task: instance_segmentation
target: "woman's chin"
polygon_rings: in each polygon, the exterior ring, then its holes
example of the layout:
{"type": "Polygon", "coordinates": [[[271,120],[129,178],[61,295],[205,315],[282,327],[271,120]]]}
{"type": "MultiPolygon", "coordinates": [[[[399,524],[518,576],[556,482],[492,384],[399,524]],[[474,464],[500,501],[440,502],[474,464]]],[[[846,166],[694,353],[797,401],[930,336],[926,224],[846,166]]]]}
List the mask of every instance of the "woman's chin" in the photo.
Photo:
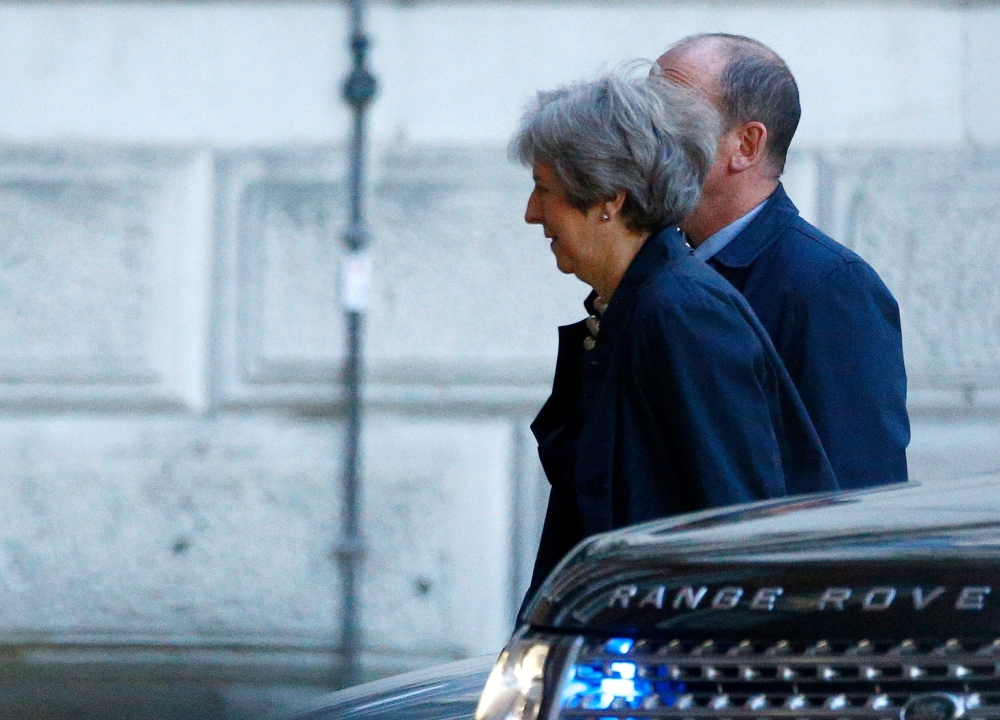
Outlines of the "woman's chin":
{"type": "Polygon", "coordinates": [[[556,264],[559,271],[564,274],[575,274],[572,265],[564,259],[561,259],[557,254],[556,259],[556,264]]]}

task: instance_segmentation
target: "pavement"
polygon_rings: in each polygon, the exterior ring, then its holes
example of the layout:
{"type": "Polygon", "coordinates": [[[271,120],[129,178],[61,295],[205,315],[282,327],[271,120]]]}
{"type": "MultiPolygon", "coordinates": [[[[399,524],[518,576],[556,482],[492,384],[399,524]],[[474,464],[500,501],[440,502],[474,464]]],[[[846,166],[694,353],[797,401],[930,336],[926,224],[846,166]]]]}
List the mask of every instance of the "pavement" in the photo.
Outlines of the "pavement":
{"type": "Polygon", "coordinates": [[[160,681],[103,682],[97,681],[45,680],[33,682],[0,683],[0,718],[7,720],[255,720],[275,717],[321,695],[328,689],[306,686],[276,687],[259,687],[235,685],[217,686],[201,683],[160,681]]]}
{"type": "Polygon", "coordinates": [[[282,717],[335,689],[335,684],[323,685],[307,684],[273,685],[265,682],[243,683],[183,680],[153,673],[144,678],[102,680],[98,678],[80,679],[68,668],[63,677],[48,671],[43,677],[0,682],[0,717],[4,720],[262,720],[282,717]]]}
{"type": "MultiPolygon", "coordinates": [[[[0,645],[0,720],[261,720],[285,717],[346,684],[337,674],[338,661],[332,651],[270,648],[255,650],[251,647],[233,650],[180,646],[73,646],[55,643],[46,646],[26,645],[0,645]]],[[[378,659],[385,675],[407,668],[378,659]]],[[[361,680],[377,679],[377,673],[361,680]]]]}

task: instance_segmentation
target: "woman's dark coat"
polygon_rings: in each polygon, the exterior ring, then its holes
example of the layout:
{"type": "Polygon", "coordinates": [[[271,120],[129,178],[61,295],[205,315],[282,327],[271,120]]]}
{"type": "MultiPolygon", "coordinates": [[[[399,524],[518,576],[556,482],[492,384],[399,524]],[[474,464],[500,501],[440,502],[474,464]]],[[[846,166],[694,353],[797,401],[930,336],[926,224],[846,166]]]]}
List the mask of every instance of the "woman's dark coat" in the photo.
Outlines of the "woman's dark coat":
{"type": "Polygon", "coordinates": [[[676,228],[668,228],[647,240],[622,279],[602,319],[595,348],[585,352],[582,341],[590,334],[583,323],[562,327],[553,392],[532,425],[543,467],[552,487],[529,598],[553,568],[577,542],[592,534],[679,513],[793,494],[837,489],[837,482],[809,417],[767,334],[741,294],[718,273],[692,257],[676,228]]]}

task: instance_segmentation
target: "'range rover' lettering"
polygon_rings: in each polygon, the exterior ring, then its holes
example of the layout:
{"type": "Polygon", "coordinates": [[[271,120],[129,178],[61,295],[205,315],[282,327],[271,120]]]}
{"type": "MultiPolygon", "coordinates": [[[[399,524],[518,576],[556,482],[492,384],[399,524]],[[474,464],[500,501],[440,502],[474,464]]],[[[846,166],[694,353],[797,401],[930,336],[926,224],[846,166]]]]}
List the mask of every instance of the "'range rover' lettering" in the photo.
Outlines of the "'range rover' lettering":
{"type": "Polygon", "coordinates": [[[631,584],[616,587],[608,597],[608,608],[655,610],[671,609],[677,612],[704,610],[728,611],[738,609],[768,612],[778,609],[789,611],[843,611],[855,608],[870,612],[882,612],[894,607],[906,607],[918,612],[947,603],[952,609],[960,611],[981,611],[985,609],[992,587],[985,585],[914,587],[881,586],[856,588],[835,586],[790,592],[781,586],[749,587],[728,585],[719,587],[688,585],[677,588],[669,588],[665,585],[642,586],[631,584]]]}

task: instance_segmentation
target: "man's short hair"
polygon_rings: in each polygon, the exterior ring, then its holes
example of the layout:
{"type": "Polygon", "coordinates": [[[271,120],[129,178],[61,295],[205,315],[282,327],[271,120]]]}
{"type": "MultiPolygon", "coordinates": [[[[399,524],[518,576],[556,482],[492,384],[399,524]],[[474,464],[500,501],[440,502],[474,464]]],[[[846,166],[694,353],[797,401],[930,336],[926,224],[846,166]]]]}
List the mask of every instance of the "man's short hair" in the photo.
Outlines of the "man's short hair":
{"type": "Polygon", "coordinates": [[[767,152],[769,160],[779,171],[783,169],[789,146],[801,116],[798,87],[786,63],[772,50],[761,42],[748,37],[723,33],[708,33],[690,36],[677,43],[674,48],[681,49],[705,41],[717,40],[726,56],[726,61],[718,79],[718,89],[725,130],[746,122],[760,121],[768,130],[767,152]]]}

